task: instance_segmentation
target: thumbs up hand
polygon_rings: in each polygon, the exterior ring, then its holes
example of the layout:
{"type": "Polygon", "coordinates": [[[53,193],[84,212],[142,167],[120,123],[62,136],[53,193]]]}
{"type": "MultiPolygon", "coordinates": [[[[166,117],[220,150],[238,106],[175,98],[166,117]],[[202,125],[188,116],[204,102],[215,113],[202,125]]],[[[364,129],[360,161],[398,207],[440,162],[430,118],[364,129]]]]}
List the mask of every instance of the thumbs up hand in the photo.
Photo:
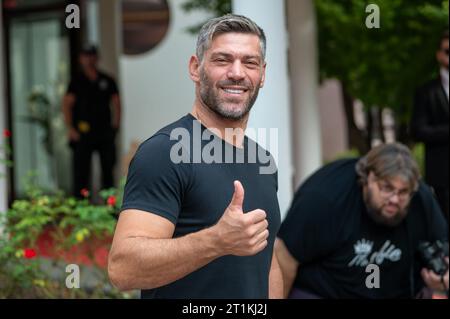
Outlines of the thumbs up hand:
{"type": "Polygon", "coordinates": [[[268,223],[266,219],[266,214],[262,209],[257,209],[244,214],[242,207],[244,199],[244,189],[242,185],[239,181],[234,181],[234,193],[230,203],[219,221],[213,228],[217,237],[217,246],[221,255],[226,255],[247,256],[254,255],[263,250],[267,245],[267,239],[269,235],[268,227],[268,223]]]}

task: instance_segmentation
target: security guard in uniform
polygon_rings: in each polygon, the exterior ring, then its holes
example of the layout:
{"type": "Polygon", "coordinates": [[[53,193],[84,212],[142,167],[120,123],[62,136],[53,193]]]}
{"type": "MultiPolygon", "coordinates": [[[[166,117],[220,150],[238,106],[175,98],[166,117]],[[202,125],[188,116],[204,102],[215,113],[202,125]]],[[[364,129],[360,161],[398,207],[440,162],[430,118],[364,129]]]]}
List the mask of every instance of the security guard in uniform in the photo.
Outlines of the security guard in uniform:
{"type": "Polygon", "coordinates": [[[115,137],[120,126],[120,116],[121,112],[119,92],[114,79],[99,70],[97,66],[98,62],[98,52],[95,46],[84,46],[81,52],[79,59],[81,70],[71,81],[63,100],[63,111],[68,134],[68,142],[73,152],[73,191],[75,196],[81,196],[81,190],[90,188],[91,166],[91,159],[94,151],[98,151],[100,156],[103,189],[113,187],[113,170],[116,156],[115,137]]]}

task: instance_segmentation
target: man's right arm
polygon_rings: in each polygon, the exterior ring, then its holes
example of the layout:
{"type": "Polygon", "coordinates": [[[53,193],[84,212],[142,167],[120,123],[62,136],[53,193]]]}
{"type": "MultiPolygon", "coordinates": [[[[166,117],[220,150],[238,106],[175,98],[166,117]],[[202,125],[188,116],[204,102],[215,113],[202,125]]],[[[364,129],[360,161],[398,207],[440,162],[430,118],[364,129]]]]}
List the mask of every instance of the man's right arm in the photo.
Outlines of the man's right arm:
{"type": "Polygon", "coordinates": [[[121,290],[142,289],[153,289],[168,284],[182,278],[219,257],[230,254],[240,256],[254,255],[266,247],[268,235],[266,215],[264,211],[258,209],[244,214],[242,208],[244,190],[239,182],[235,182],[235,192],[230,204],[217,224],[209,228],[177,238],[172,238],[175,226],[169,220],[152,213],[129,209],[122,212],[117,225],[109,258],[108,271],[111,282],[121,290]]]}
{"type": "Polygon", "coordinates": [[[79,140],[79,134],[77,130],[72,126],[72,109],[75,104],[76,96],[72,93],[68,93],[64,96],[63,100],[63,104],[62,108],[64,119],[65,124],[67,129],[69,142],[70,141],[75,141],[79,140]]]}
{"type": "Polygon", "coordinates": [[[183,237],[172,239],[174,225],[166,219],[155,214],[136,210],[127,210],[122,212],[115,233],[108,265],[108,270],[111,282],[121,290],[142,289],[148,289],[158,287],[174,281],[205,265],[220,255],[213,243],[214,239],[209,228],[183,237]]]}

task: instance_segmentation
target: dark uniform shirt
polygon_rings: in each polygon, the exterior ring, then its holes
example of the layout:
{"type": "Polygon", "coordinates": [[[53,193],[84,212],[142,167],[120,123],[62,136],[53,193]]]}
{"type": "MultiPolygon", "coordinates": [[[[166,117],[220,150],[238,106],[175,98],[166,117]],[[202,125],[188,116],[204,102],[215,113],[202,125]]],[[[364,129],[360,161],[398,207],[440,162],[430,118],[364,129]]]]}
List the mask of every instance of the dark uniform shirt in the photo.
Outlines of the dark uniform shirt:
{"type": "Polygon", "coordinates": [[[91,139],[100,139],[110,137],[112,132],[111,113],[111,109],[110,105],[112,96],[118,93],[117,85],[111,77],[99,71],[98,76],[94,81],[89,80],[83,73],[78,74],[70,83],[67,92],[75,95],[75,104],[72,110],[72,125],[80,133],[82,138],[91,139]]]}

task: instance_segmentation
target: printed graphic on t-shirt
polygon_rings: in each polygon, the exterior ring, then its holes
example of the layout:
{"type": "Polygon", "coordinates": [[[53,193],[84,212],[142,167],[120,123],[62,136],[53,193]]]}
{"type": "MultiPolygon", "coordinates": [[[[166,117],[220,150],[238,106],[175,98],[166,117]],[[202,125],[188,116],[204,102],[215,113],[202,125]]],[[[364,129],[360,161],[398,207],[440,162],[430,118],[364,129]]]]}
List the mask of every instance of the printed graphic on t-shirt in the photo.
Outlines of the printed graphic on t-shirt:
{"type": "Polygon", "coordinates": [[[379,250],[372,253],[374,242],[363,238],[357,241],[354,245],[354,251],[355,255],[348,265],[349,267],[356,266],[364,267],[370,264],[374,264],[381,265],[385,261],[397,262],[401,259],[402,251],[393,244],[392,244],[390,240],[386,240],[379,250]]]}

